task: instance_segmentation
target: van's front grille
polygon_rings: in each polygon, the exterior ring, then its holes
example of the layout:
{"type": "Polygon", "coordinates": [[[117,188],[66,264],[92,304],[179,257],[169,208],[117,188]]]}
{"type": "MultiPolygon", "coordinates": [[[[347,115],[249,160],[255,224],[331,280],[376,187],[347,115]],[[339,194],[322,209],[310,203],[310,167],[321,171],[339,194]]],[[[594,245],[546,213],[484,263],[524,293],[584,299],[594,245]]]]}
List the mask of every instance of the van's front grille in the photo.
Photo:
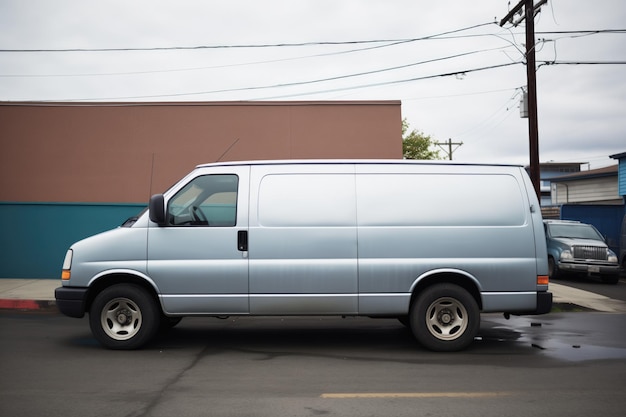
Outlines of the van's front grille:
{"type": "Polygon", "coordinates": [[[575,259],[596,260],[600,260],[607,261],[607,252],[606,248],[594,246],[574,246],[573,249],[575,259]]]}

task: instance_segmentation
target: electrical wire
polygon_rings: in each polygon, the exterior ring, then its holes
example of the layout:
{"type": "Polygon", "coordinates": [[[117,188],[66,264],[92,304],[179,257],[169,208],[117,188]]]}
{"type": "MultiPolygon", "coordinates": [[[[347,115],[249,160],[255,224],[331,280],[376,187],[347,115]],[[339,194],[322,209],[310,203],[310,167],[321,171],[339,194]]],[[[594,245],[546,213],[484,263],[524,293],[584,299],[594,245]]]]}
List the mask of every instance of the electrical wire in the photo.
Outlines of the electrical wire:
{"type": "MultiPolygon", "coordinates": [[[[160,51],[215,49],[272,48],[351,45],[367,45],[366,47],[291,58],[225,65],[179,69],[109,73],[77,74],[33,74],[29,75],[11,74],[0,75],[0,78],[60,77],[118,75],[134,75],[167,72],[189,71],[234,66],[249,65],[351,53],[383,48],[419,41],[453,39],[492,36],[505,40],[501,35],[491,33],[459,34],[462,32],[493,25],[499,26],[494,22],[488,22],[426,36],[402,39],[383,39],[365,40],[262,44],[215,45],[182,46],[135,48],[78,48],[56,49],[0,49],[0,53],[32,53],[93,52],[160,51]]],[[[263,86],[252,86],[228,89],[168,94],[150,95],[108,98],[106,99],[125,99],[175,97],[233,92],[250,91],[299,86],[321,83],[369,75],[401,69],[438,61],[456,58],[493,50],[505,50],[501,47],[489,49],[473,51],[402,65],[320,79],[263,86]]],[[[482,71],[521,63],[510,58],[511,62],[503,64],[405,79],[365,84],[309,93],[292,94],[287,96],[301,96],[328,92],[341,91],[412,82],[440,77],[457,76],[477,71],[482,71]]],[[[625,34],[626,29],[603,29],[599,30],[556,31],[535,32],[542,35],[565,35],[572,38],[602,34],[625,34]]],[[[538,61],[540,66],[551,65],[624,65],[625,61],[558,61],[538,61]]],[[[101,100],[94,98],[90,99],[68,99],[68,101],[101,100]]],[[[511,36],[515,37],[514,33],[509,30],[511,36]]],[[[514,46],[514,42],[507,41],[514,46]]],[[[283,95],[277,98],[287,97],[283,95]]]]}
{"type": "MultiPolygon", "coordinates": [[[[449,35],[455,33],[495,24],[494,22],[489,22],[437,34],[414,38],[394,39],[355,40],[349,41],[318,41],[294,43],[259,44],[208,45],[184,46],[154,47],[139,47],[133,48],[129,47],[119,48],[45,48],[23,49],[0,49],[0,53],[59,53],[82,52],[125,52],[148,51],[169,51],[192,50],[215,49],[275,48],[290,47],[328,46],[368,44],[377,43],[386,43],[390,44],[405,43],[428,40],[445,40],[492,36],[494,35],[489,33],[485,34],[449,35]]],[[[597,34],[622,34],[626,33],[626,29],[603,29],[601,30],[550,31],[540,31],[534,32],[538,35],[548,35],[569,34],[573,37],[587,36],[597,34]]]]}
{"type": "Polygon", "coordinates": [[[166,51],[189,50],[218,49],[262,48],[293,47],[323,46],[336,45],[350,45],[380,43],[414,42],[422,40],[432,39],[447,35],[494,24],[493,22],[488,22],[470,26],[423,37],[403,39],[356,40],[350,41],[320,41],[293,43],[261,44],[215,45],[175,46],[166,47],[108,48],[62,48],[56,49],[52,48],[46,49],[41,48],[37,49],[0,49],[0,53],[56,53],[60,52],[64,53],[71,52],[124,52],[147,51],[166,51]]]}
{"type": "MultiPolygon", "coordinates": [[[[461,75],[476,72],[505,67],[519,64],[519,62],[511,62],[503,64],[482,67],[418,77],[373,83],[349,86],[311,92],[303,92],[287,95],[252,99],[255,100],[266,100],[297,96],[303,96],[333,92],[351,90],[406,83],[436,78],[461,75]]],[[[120,99],[140,99],[155,98],[176,97],[237,92],[248,92],[305,85],[330,81],[338,78],[336,76],[328,79],[322,79],[302,82],[286,83],[262,86],[255,86],[194,92],[166,94],[117,97],[105,97],[85,99],[72,98],[68,99],[63,99],[60,101],[81,101],[88,100],[92,101],[120,99]]]]}

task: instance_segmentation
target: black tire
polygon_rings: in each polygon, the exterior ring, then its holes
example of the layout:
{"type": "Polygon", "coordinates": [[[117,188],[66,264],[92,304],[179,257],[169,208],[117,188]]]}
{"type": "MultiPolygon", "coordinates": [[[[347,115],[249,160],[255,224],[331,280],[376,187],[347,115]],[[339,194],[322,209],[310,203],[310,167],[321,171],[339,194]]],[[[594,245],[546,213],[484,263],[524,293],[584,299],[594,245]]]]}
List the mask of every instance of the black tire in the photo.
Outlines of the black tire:
{"type": "Polygon", "coordinates": [[[620,276],[619,274],[614,274],[616,275],[603,275],[600,277],[602,282],[608,284],[616,284],[619,282],[620,276]]]}
{"type": "Polygon", "coordinates": [[[446,352],[463,350],[471,344],[479,329],[480,323],[480,313],[477,302],[470,293],[458,285],[444,283],[433,285],[423,290],[413,301],[410,314],[412,332],[420,344],[429,350],[446,352]]]}
{"type": "Polygon", "coordinates": [[[553,257],[548,257],[548,275],[550,280],[558,278],[560,274],[558,267],[553,257]]]}
{"type": "Polygon", "coordinates": [[[96,296],[90,309],[89,320],[91,330],[95,338],[105,347],[111,349],[138,349],[150,341],[156,335],[161,323],[161,313],[154,298],[144,289],[136,285],[130,284],[118,284],[105,289],[96,296]]]}

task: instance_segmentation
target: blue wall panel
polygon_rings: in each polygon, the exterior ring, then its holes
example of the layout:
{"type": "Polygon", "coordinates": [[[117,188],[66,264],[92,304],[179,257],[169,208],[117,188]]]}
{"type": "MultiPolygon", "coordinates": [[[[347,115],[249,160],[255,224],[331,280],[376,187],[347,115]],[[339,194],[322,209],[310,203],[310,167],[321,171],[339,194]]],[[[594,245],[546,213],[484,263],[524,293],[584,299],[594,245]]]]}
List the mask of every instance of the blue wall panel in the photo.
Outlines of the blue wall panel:
{"type": "Polygon", "coordinates": [[[618,191],[619,195],[626,197],[626,158],[620,158],[618,165],[618,191]]]}
{"type": "Polygon", "coordinates": [[[71,244],[84,238],[119,226],[128,218],[137,215],[145,206],[141,204],[91,204],[69,203],[13,203],[1,202],[0,207],[0,278],[51,278],[60,279],[62,263],[66,252],[71,244]]]}

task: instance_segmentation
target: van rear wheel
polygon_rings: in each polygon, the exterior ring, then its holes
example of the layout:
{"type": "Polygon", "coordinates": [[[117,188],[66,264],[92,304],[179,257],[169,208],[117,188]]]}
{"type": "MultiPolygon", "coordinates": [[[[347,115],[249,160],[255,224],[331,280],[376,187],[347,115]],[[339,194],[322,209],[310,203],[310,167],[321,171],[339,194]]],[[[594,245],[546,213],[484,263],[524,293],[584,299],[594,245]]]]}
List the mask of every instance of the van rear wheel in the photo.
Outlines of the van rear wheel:
{"type": "Polygon", "coordinates": [[[411,329],[415,337],[422,346],[433,351],[456,351],[464,349],[471,344],[478,331],[480,324],[480,313],[477,302],[471,294],[460,286],[453,284],[444,283],[434,285],[425,289],[414,299],[410,313],[411,329]]]}
{"type": "Polygon", "coordinates": [[[96,296],[90,309],[89,322],[94,337],[105,347],[111,349],[136,349],[141,347],[153,338],[160,327],[161,321],[160,312],[153,297],[144,289],[132,284],[118,284],[105,289],[96,296]]]}

